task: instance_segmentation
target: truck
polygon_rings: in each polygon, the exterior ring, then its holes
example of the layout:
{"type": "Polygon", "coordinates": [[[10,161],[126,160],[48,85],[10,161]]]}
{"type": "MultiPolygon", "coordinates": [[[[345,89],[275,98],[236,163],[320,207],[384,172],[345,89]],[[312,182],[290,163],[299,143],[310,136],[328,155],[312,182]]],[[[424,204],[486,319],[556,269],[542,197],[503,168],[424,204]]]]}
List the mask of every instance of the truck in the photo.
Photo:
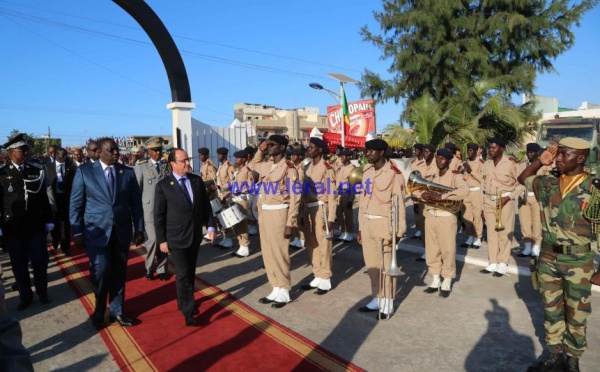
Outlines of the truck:
{"type": "Polygon", "coordinates": [[[542,121],[537,136],[537,142],[542,148],[546,148],[554,142],[557,142],[566,137],[576,137],[584,139],[590,143],[590,152],[585,166],[595,175],[600,173],[599,144],[600,139],[598,135],[600,128],[600,118],[566,117],[542,121]]]}

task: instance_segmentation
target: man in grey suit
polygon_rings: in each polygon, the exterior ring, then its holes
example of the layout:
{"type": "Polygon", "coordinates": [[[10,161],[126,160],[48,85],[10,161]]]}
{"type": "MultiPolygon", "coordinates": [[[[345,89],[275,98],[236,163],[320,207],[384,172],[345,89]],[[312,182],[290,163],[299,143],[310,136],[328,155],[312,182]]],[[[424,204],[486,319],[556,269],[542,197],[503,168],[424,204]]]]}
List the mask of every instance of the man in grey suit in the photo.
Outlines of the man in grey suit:
{"type": "Polygon", "coordinates": [[[140,189],[132,168],[118,163],[119,149],[115,141],[109,137],[98,141],[100,151],[99,160],[92,164],[78,168],[73,183],[70,201],[70,220],[75,247],[84,248],[89,259],[92,283],[96,301],[94,313],[91,318],[93,326],[98,329],[104,327],[104,318],[107,305],[107,296],[109,301],[109,318],[123,326],[133,326],[133,321],[123,314],[126,274],[129,249],[132,239],[132,231],[136,230],[134,241],[136,245],[142,244],[144,237],[144,223],[140,189]]]}
{"type": "Polygon", "coordinates": [[[136,178],[142,193],[142,200],[144,212],[145,230],[145,239],[144,246],[147,252],[145,263],[146,271],[146,277],[149,281],[155,279],[153,266],[156,260],[156,272],[160,280],[164,281],[168,280],[168,275],[166,272],[166,267],[168,255],[159,250],[156,243],[156,234],[154,224],[154,204],[156,184],[168,174],[167,168],[167,164],[162,158],[163,137],[154,137],[145,142],[144,146],[148,149],[149,159],[138,161],[134,168],[136,178]]]}

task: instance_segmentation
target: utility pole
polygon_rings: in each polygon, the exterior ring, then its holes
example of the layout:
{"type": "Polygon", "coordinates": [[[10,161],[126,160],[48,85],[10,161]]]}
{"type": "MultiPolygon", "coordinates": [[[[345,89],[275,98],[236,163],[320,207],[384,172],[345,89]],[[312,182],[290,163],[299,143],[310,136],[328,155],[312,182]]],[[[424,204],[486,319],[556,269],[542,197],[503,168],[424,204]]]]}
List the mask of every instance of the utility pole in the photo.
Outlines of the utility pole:
{"type": "Polygon", "coordinates": [[[48,134],[46,144],[46,153],[48,156],[49,152],[49,148],[51,135],[50,126],[48,128],[48,134]]]}

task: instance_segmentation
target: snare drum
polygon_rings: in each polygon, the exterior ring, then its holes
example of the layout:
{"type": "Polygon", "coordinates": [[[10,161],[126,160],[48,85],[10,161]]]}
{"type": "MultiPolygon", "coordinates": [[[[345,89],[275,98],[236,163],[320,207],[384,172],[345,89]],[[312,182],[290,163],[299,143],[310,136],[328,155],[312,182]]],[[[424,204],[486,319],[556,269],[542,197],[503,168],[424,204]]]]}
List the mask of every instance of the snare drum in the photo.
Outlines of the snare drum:
{"type": "Polygon", "coordinates": [[[216,215],[222,227],[226,229],[230,228],[236,225],[246,219],[246,215],[242,211],[239,205],[233,203],[230,207],[223,210],[216,215]]]}

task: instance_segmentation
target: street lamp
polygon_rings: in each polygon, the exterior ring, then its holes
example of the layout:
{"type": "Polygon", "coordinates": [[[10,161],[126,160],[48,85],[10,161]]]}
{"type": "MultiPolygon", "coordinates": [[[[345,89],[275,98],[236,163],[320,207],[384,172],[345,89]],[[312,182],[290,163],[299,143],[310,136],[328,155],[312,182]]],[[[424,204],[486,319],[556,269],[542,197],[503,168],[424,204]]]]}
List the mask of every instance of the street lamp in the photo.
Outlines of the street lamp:
{"type": "MultiPolygon", "coordinates": [[[[324,90],[334,97],[340,105],[340,116],[343,121],[343,109],[342,104],[343,84],[346,83],[356,84],[358,81],[347,76],[343,74],[329,73],[326,75],[340,82],[340,95],[324,87],[320,84],[316,83],[310,83],[309,86],[314,89],[319,90],[324,90]]],[[[345,147],[345,125],[342,123],[341,138],[342,147],[345,147]]]]}

